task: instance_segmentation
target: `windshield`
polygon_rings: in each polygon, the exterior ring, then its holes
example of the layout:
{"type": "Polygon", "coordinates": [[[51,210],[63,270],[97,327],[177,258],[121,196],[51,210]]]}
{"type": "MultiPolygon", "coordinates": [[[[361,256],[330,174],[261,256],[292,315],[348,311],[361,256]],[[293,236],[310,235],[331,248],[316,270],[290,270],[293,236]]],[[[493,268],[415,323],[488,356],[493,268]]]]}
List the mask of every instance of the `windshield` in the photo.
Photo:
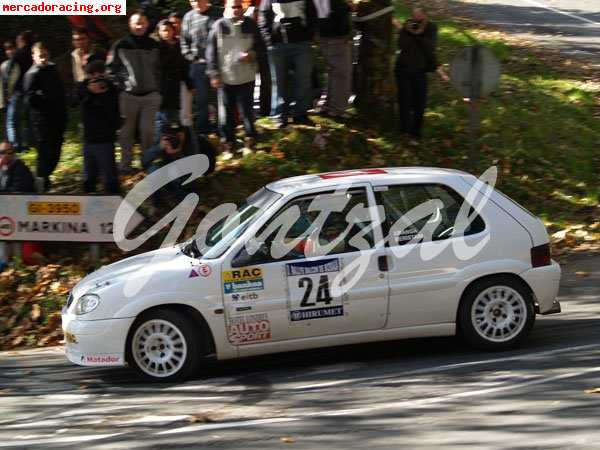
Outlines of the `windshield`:
{"type": "Polygon", "coordinates": [[[210,227],[207,233],[205,243],[198,243],[194,237],[182,245],[182,250],[186,255],[197,258],[202,256],[206,259],[212,259],[220,257],[241,234],[256,220],[261,216],[263,212],[277,200],[283,196],[265,188],[261,188],[260,190],[248,197],[244,203],[238,207],[235,213],[229,216],[223,218],[210,227]]]}

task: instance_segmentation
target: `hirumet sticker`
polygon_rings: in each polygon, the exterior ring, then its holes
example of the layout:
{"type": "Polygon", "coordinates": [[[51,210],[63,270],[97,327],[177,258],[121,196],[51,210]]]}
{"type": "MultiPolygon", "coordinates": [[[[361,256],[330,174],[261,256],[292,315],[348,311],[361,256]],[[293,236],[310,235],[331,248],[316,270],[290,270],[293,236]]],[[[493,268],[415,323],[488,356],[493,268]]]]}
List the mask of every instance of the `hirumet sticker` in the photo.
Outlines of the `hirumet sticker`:
{"type": "Polygon", "coordinates": [[[335,172],[319,175],[323,179],[331,179],[348,177],[364,175],[368,175],[387,174],[387,172],[383,169],[361,169],[357,170],[353,170],[335,172]]]}

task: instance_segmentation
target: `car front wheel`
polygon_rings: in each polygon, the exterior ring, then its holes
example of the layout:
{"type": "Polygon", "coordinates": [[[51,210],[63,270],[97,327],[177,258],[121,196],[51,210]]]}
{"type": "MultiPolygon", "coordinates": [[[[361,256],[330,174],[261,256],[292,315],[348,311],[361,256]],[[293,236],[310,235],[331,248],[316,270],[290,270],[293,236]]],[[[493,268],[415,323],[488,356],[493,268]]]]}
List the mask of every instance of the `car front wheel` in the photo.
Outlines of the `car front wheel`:
{"type": "Polygon", "coordinates": [[[517,346],[527,335],[535,322],[535,313],[532,296],[526,286],[510,277],[499,276],[478,282],[471,286],[465,294],[458,315],[458,324],[462,335],[469,344],[475,347],[488,350],[502,350],[517,346]]]}
{"type": "Polygon", "coordinates": [[[152,311],[143,315],[135,322],[129,337],[128,347],[129,361],[140,374],[146,378],[156,381],[172,381],[185,379],[195,373],[199,365],[201,352],[200,337],[192,320],[178,312],[166,309],[152,311]]]}

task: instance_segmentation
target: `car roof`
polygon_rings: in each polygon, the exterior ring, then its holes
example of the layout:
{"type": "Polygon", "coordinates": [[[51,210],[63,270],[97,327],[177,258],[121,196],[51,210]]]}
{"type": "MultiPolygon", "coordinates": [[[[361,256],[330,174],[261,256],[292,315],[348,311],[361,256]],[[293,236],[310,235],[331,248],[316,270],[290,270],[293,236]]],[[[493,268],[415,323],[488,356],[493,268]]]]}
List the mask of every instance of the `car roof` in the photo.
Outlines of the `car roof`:
{"type": "Polygon", "coordinates": [[[322,173],[299,176],[282,179],[267,185],[267,189],[282,194],[319,188],[332,188],[341,187],[348,184],[363,183],[369,182],[374,185],[394,183],[422,183],[439,182],[446,178],[459,176],[464,177],[473,177],[473,175],[458,170],[430,167],[391,167],[387,168],[375,168],[357,169],[322,173]]]}

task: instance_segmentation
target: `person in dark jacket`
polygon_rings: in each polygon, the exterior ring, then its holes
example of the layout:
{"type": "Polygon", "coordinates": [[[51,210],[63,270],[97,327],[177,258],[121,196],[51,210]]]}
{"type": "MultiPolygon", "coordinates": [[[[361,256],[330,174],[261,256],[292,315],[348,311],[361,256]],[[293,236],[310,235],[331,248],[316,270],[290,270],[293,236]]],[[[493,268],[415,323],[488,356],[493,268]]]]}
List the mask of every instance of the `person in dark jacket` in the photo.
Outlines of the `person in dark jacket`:
{"type": "Polygon", "coordinates": [[[238,106],[244,126],[246,137],[246,148],[252,149],[256,135],[253,106],[255,78],[259,69],[258,62],[265,53],[264,44],[256,24],[252,18],[243,16],[242,0],[227,0],[226,11],[226,16],[214,24],[209,35],[206,53],[207,59],[207,73],[211,79],[211,85],[218,90],[219,110],[219,129],[221,138],[229,153],[234,149],[236,141],[235,136],[235,111],[238,106]]]}
{"type": "Polygon", "coordinates": [[[422,132],[423,120],[427,98],[427,73],[437,70],[436,48],[437,40],[437,25],[429,20],[422,10],[417,8],[413,10],[412,16],[404,23],[398,34],[397,56],[395,68],[399,111],[399,132],[408,134],[414,139],[420,138],[422,132]]]}
{"type": "Polygon", "coordinates": [[[189,63],[189,75],[194,85],[196,101],[196,132],[202,135],[210,133],[214,128],[209,119],[209,106],[211,91],[209,79],[206,73],[206,58],[205,53],[208,35],[213,23],[223,16],[223,9],[212,5],[206,0],[190,0],[191,10],[184,15],[181,33],[181,50],[183,55],[189,63]]]}
{"type": "Polygon", "coordinates": [[[30,133],[29,128],[28,115],[25,103],[25,95],[23,87],[24,76],[32,65],[32,49],[33,33],[30,31],[26,31],[19,34],[16,39],[16,44],[17,50],[11,59],[7,69],[7,73],[16,73],[17,78],[11,95],[7,100],[6,125],[8,139],[12,144],[18,153],[27,150],[29,146],[28,138],[30,133]]]}
{"type": "Polygon", "coordinates": [[[347,115],[348,102],[351,94],[352,80],[352,44],[351,9],[347,0],[314,0],[318,19],[319,46],[325,58],[328,82],[326,94],[326,100],[323,106],[323,112],[332,116],[343,117],[347,115]]]}
{"type": "Polygon", "coordinates": [[[157,114],[155,127],[156,133],[156,142],[158,142],[160,130],[164,124],[179,121],[180,117],[182,83],[183,81],[188,89],[192,89],[193,85],[188,77],[188,66],[187,62],[181,53],[179,43],[175,38],[175,31],[174,27],[168,19],[162,19],[157,26],[158,34],[160,39],[159,44],[161,70],[160,91],[162,98],[160,108],[157,114]]]}
{"type": "Polygon", "coordinates": [[[37,176],[44,178],[44,191],[51,187],[49,178],[55,169],[59,161],[67,117],[65,92],[63,84],[55,65],[49,61],[49,53],[46,46],[41,42],[36,42],[32,48],[34,63],[25,75],[24,80],[24,89],[34,144],[38,152],[37,165],[37,176]]]}
{"type": "Polygon", "coordinates": [[[161,103],[160,86],[161,73],[160,54],[158,43],[146,35],[149,24],[148,18],[141,12],[136,12],[129,17],[129,34],[115,43],[112,48],[107,61],[109,70],[120,91],[120,112],[124,119],[120,134],[121,157],[120,168],[123,173],[131,173],[132,153],[138,122],[142,152],[146,151],[153,145],[155,137],[155,119],[161,103]]]}
{"type": "Polygon", "coordinates": [[[117,131],[120,125],[118,91],[111,81],[106,77],[104,61],[96,60],[85,65],[85,79],[78,87],[78,96],[81,109],[81,116],[83,124],[84,144],[83,148],[84,166],[84,189],[86,193],[92,193],[96,191],[96,184],[99,174],[103,180],[105,192],[109,194],[116,194],[120,193],[118,178],[118,173],[115,161],[115,151],[114,144],[117,131]]]}
{"type": "MultiPolygon", "coordinates": [[[[179,122],[165,123],[160,131],[160,138],[159,142],[150,148],[144,155],[142,160],[143,166],[147,173],[151,173],[179,159],[206,151],[198,147],[198,142],[190,131],[188,127],[182,127],[179,122]]],[[[177,201],[181,201],[186,195],[192,191],[194,184],[190,183],[183,185],[184,178],[171,180],[171,181],[152,195],[152,201],[155,208],[160,208],[165,206],[166,200],[166,195],[174,196],[177,201]]],[[[209,160],[209,164],[214,168],[214,151],[212,155],[208,154],[209,160]]]]}
{"type": "Polygon", "coordinates": [[[35,192],[34,179],[30,170],[21,160],[16,157],[15,150],[9,141],[2,141],[0,144],[0,192],[7,193],[31,193],[35,192]]]}
{"type": "Polygon", "coordinates": [[[273,89],[272,94],[272,114],[278,118],[280,128],[286,127],[291,114],[296,124],[315,125],[307,116],[307,111],[312,106],[311,77],[313,66],[313,56],[311,47],[316,21],[316,15],[313,0],[263,0],[260,5],[258,25],[268,49],[273,89]],[[289,111],[291,102],[295,102],[293,111],[289,111]],[[293,70],[293,77],[288,73],[293,70]]]}

